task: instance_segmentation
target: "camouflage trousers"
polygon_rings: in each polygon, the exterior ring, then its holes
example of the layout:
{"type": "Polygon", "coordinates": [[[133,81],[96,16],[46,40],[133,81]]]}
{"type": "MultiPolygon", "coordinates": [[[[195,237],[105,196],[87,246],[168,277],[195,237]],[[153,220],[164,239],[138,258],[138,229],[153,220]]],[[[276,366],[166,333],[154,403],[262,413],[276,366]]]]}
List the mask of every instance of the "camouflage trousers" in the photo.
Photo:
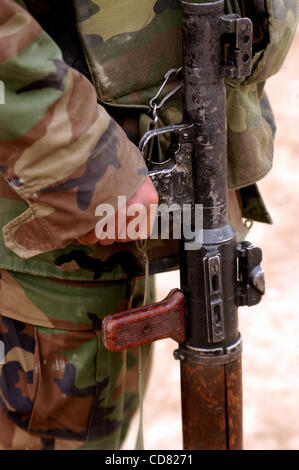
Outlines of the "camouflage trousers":
{"type": "MultiPolygon", "coordinates": [[[[131,281],[118,281],[111,283],[95,283],[61,282],[46,278],[42,279],[31,275],[2,271],[0,306],[0,339],[4,345],[5,356],[0,367],[0,449],[23,450],[119,449],[126,435],[130,421],[138,405],[138,351],[133,349],[120,353],[110,353],[103,346],[101,334],[101,317],[128,307],[134,293],[131,281]],[[49,326],[43,326],[22,321],[22,318],[28,318],[34,309],[41,312],[41,318],[49,317],[49,326]],[[56,327],[63,316],[68,319],[68,329],[56,327]],[[84,315],[93,321],[89,329],[85,327],[84,315]],[[84,323],[70,322],[71,317],[80,318],[84,323]],[[55,319],[55,311],[60,313],[60,319],[55,319]]],[[[150,359],[147,363],[147,377],[149,371],[150,359]]]]}

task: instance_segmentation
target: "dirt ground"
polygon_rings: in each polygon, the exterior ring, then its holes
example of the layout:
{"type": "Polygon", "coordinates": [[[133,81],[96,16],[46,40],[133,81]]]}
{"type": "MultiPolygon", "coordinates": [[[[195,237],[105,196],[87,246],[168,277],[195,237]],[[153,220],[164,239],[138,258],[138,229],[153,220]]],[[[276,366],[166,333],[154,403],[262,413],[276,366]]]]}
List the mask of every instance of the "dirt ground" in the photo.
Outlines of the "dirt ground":
{"type": "MultiPolygon", "coordinates": [[[[275,144],[275,158],[273,170],[258,184],[275,225],[254,224],[248,239],[263,249],[263,266],[266,274],[267,290],[266,296],[259,306],[239,309],[240,330],[243,340],[244,449],[253,450],[299,450],[299,312],[299,243],[298,239],[299,227],[299,157],[299,29],[287,58],[279,73],[268,81],[266,89],[274,111],[278,128],[275,144]]],[[[146,449],[182,449],[181,429],[179,365],[171,356],[176,344],[170,340],[156,342],[152,374],[144,405],[144,436],[146,449]]],[[[158,298],[162,299],[172,287],[179,287],[178,272],[158,276],[157,281],[158,298]]],[[[125,444],[123,449],[133,449],[137,430],[137,415],[125,444]]]]}

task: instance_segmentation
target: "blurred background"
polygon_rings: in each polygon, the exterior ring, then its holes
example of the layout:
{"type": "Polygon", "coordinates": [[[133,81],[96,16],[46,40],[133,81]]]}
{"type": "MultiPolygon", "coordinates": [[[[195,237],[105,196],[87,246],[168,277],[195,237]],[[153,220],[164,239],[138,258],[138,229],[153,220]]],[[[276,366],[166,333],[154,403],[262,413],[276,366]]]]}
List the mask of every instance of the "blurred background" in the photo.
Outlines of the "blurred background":
{"type": "MultiPolygon", "coordinates": [[[[266,88],[275,115],[278,128],[275,143],[274,168],[258,185],[275,224],[271,226],[255,223],[247,239],[263,249],[263,267],[265,271],[267,292],[259,306],[239,308],[239,328],[243,338],[243,362],[244,448],[250,450],[299,450],[299,294],[299,239],[299,59],[299,29],[296,36],[284,65],[278,74],[268,80],[266,88]]],[[[145,449],[182,449],[182,442],[179,363],[173,359],[172,354],[177,345],[171,340],[162,340],[155,344],[154,359],[151,378],[144,403],[144,433],[145,449]]],[[[171,288],[179,287],[179,272],[157,275],[157,300],[162,300],[168,293],[171,288]]],[[[134,449],[137,430],[138,416],[135,416],[132,426],[123,448],[134,449]]]]}

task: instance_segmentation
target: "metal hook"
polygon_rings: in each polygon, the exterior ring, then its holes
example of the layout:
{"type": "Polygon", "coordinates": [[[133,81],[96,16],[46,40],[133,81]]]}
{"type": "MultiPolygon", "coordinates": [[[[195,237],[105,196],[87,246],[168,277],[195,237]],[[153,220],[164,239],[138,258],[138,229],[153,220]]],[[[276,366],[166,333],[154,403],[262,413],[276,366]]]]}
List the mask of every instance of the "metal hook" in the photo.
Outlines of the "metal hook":
{"type": "Polygon", "coordinates": [[[154,116],[156,116],[156,110],[162,107],[165,102],[182,87],[182,83],[179,85],[161,100],[160,103],[157,103],[156,100],[160,95],[162,92],[168,81],[172,76],[176,76],[182,71],[182,67],[178,68],[169,70],[164,76],[165,79],[157,93],[150,101],[149,104],[153,111],[154,116]]]}

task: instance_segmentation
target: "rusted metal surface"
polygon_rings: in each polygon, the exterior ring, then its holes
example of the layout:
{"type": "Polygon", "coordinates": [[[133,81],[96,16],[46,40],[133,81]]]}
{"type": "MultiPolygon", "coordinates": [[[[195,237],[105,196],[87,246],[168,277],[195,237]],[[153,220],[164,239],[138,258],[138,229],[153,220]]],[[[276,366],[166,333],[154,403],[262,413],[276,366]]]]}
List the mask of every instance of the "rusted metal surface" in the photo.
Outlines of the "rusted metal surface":
{"type": "Polygon", "coordinates": [[[185,320],[184,315],[185,295],[178,289],[173,289],[163,301],[150,305],[110,315],[103,320],[102,328],[104,345],[110,351],[115,352],[148,343],[165,338],[171,338],[180,343],[185,341],[185,320]]]}
{"type": "Polygon", "coordinates": [[[182,1],[183,61],[184,97],[184,122],[194,126],[193,176],[195,199],[195,203],[203,204],[204,216],[204,229],[213,229],[227,224],[227,169],[226,146],[226,106],[224,81],[221,75],[223,53],[221,40],[222,30],[221,18],[224,14],[224,2],[220,1],[207,4],[199,4],[182,1]]]}
{"type": "Polygon", "coordinates": [[[184,450],[242,450],[242,402],[241,357],[235,361],[228,364],[197,364],[187,359],[181,362],[182,396],[183,438],[184,450]]]}
{"type": "Polygon", "coordinates": [[[186,251],[182,242],[181,257],[181,285],[187,300],[187,347],[214,350],[216,345],[224,350],[227,346],[236,342],[239,337],[237,307],[235,303],[236,273],[236,240],[235,233],[228,220],[227,195],[227,154],[225,88],[222,74],[223,54],[222,38],[223,34],[224,2],[220,1],[199,4],[182,1],[183,19],[183,59],[184,97],[184,123],[193,124],[192,142],[193,146],[192,159],[195,203],[203,205],[203,243],[200,249],[192,251],[186,251]]]}
{"type": "Polygon", "coordinates": [[[192,173],[192,145],[190,141],[192,133],[192,125],[178,124],[148,131],[141,140],[139,146],[140,151],[144,156],[146,147],[151,140],[157,136],[170,133],[176,147],[175,151],[171,153],[169,158],[166,162],[159,163],[151,161],[150,165],[151,171],[147,172],[159,193],[159,204],[166,204],[167,208],[176,205],[181,211],[184,205],[189,204],[194,205],[194,193],[192,173]]]}
{"type": "Polygon", "coordinates": [[[225,366],[221,365],[207,365],[195,364],[188,360],[181,361],[182,405],[183,435],[183,445],[186,450],[227,450],[226,429],[226,414],[225,391],[225,366]]]}
{"type": "Polygon", "coordinates": [[[228,450],[238,450],[243,448],[243,430],[242,397],[242,366],[241,357],[239,359],[226,365],[225,368],[226,382],[227,422],[228,450]]]}

